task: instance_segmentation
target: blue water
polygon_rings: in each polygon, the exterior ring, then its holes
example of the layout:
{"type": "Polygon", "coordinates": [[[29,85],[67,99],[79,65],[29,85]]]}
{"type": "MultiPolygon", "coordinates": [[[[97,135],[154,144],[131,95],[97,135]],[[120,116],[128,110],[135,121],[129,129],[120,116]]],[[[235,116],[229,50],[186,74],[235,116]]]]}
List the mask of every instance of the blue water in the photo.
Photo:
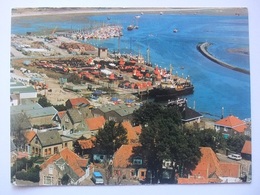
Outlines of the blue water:
{"type": "Polygon", "coordinates": [[[88,42],[98,46],[107,47],[111,52],[120,50],[121,53],[131,53],[136,54],[140,53],[147,59],[147,47],[150,51],[150,61],[154,64],[167,68],[172,64],[174,68],[173,73],[186,77],[189,76],[195,86],[195,90],[194,94],[188,96],[188,103],[191,108],[195,105],[196,111],[206,112],[216,116],[220,116],[222,107],[224,107],[224,116],[232,114],[242,119],[247,118],[251,118],[250,99],[250,76],[245,74],[233,71],[220,66],[210,61],[197,51],[196,46],[198,43],[207,41],[213,43],[209,48],[209,52],[223,61],[241,68],[250,70],[249,61],[249,55],[238,53],[231,53],[228,49],[249,49],[249,43],[248,20],[247,16],[212,16],[202,15],[146,14],[142,15],[137,21],[134,14],[117,14],[109,15],[110,20],[107,20],[107,15],[102,15],[86,16],[82,14],[78,16],[48,17],[49,16],[16,18],[12,20],[12,26],[11,33],[16,34],[24,34],[28,31],[35,32],[50,32],[54,29],[61,30],[77,30],[107,23],[122,25],[124,28],[123,35],[120,39],[120,49],[118,46],[118,38],[106,40],[93,40],[88,42]],[[139,25],[139,29],[131,31],[126,30],[127,26],[131,24],[139,25]],[[172,33],[175,28],[179,29],[177,33],[172,33]]]}

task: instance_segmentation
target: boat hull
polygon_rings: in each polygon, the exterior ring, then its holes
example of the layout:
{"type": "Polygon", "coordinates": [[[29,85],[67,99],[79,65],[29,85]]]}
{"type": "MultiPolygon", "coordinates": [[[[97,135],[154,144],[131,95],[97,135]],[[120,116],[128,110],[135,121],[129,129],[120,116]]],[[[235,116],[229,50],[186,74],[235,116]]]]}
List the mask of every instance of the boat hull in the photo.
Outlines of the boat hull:
{"type": "Polygon", "coordinates": [[[156,87],[149,91],[149,97],[155,99],[155,101],[164,101],[173,100],[181,96],[183,96],[193,94],[194,90],[194,86],[190,86],[188,87],[184,87],[186,88],[179,90],[174,89],[176,88],[162,88],[156,87]]]}

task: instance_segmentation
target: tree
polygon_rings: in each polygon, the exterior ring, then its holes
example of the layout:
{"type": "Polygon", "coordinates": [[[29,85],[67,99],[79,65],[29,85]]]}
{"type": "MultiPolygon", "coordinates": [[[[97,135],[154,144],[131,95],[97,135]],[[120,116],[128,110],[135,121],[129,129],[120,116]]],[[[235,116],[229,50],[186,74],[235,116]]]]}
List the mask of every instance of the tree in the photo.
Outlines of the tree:
{"type": "Polygon", "coordinates": [[[109,121],[105,123],[104,128],[99,129],[98,133],[96,137],[96,141],[94,141],[94,144],[103,152],[107,155],[113,155],[116,150],[122,146],[120,145],[127,144],[127,132],[125,128],[123,127],[121,123],[117,124],[113,121],[109,121]]]}
{"type": "Polygon", "coordinates": [[[244,135],[238,134],[239,135],[231,136],[227,139],[227,148],[231,151],[237,153],[241,153],[241,151],[243,147],[246,140],[250,140],[250,138],[248,136],[244,135]]]}
{"type": "Polygon", "coordinates": [[[149,177],[154,178],[153,181],[155,184],[161,176],[163,171],[162,166],[163,164],[163,160],[169,160],[174,163],[176,170],[180,175],[189,174],[196,166],[200,160],[201,154],[199,147],[199,142],[194,134],[188,131],[183,131],[181,121],[181,116],[177,108],[169,107],[163,107],[159,105],[151,104],[147,104],[134,113],[134,119],[140,123],[140,124],[144,124],[140,137],[140,141],[142,146],[143,153],[145,157],[147,168],[151,174],[149,177]]]}
{"type": "Polygon", "coordinates": [[[211,129],[203,129],[205,130],[200,130],[196,131],[196,135],[200,143],[200,146],[203,147],[208,147],[212,148],[213,151],[216,152],[219,150],[217,149],[225,149],[226,147],[226,141],[223,136],[222,133],[216,131],[211,129]]]}
{"type": "Polygon", "coordinates": [[[72,82],[74,84],[80,84],[81,82],[81,80],[78,74],[74,73],[70,74],[69,75],[69,76],[67,80],[69,81],[67,82],[72,82]]]}
{"type": "Polygon", "coordinates": [[[53,105],[49,102],[48,101],[46,97],[44,96],[43,96],[39,98],[38,103],[43,107],[48,107],[53,105]]]}
{"type": "Polygon", "coordinates": [[[64,176],[63,174],[63,177],[61,179],[61,184],[64,185],[68,185],[70,178],[66,173],[64,176]]]}

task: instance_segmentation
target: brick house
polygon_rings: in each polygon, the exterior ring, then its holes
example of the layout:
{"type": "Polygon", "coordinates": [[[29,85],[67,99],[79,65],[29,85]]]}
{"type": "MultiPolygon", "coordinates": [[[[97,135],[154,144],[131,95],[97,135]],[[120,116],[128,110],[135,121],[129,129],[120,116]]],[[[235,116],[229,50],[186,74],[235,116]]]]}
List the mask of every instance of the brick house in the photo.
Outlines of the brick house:
{"type": "Polygon", "coordinates": [[[140,144],[130,144],[128,145],[123,145],[115,152],[113,160],[113,168],[114,172],[113,173],[113,177],[121,177],[126,179],[144,181],[146,176],[146,167],[145,169],[143,158],[140,151],[140,144]]]}
{"type": "Polygon", "coordinates": [[[82,158],[75,154],[74,152],[67,148],[63,148],[63,149],[49,158],[41,165],[40,178],[39,185],[61,185],[61,182],[62,178],[65,174],[69,176],[69,184],[72,185],[78,185],[91,174],[93,170],[92,166],[88,164],[88,160],[82,158]]]}
{"type": "Polygon", "coordinates": [[[26,151],[32,156],[36,156],[47,157],[54,154],[58,152],[62,149],[63,145],[63,141],[61,138],[60,134],[55,130],[50,130],[48,131],[35,133],[34,131],[27,132],[26,135],[27,142],[26,151]]]}

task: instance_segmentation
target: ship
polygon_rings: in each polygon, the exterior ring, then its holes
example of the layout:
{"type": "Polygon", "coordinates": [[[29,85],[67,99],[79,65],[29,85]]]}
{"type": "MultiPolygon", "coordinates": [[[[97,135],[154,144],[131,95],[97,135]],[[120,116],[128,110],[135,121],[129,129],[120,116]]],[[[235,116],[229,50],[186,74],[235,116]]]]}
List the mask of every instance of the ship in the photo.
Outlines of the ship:
{"type": "Polygon", "coordinates": [[[163,101],[174,100],[182,96],[193,94],[194,90],[194,87],[192,83],[188,80],[186,80],[182,82],[178,81],[175,79],[176,80],[171,80],[163,81],[158,85],[154,87],[149,92],[149,97],[154,99],[156,101],[163,101]]]}

